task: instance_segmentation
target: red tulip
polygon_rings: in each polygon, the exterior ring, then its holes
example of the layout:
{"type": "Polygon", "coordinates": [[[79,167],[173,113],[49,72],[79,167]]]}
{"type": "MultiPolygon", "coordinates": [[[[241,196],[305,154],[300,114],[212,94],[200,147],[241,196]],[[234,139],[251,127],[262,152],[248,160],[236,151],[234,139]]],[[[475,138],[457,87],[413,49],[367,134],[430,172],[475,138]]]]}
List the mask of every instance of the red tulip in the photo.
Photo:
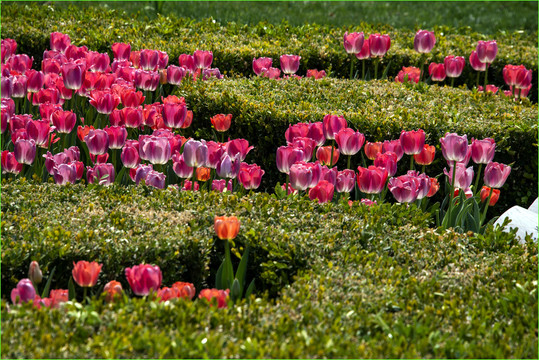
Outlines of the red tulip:
{"type": "Polygon", "coordinates": [[[85,142],[85,138],[87,134],[88,135],[91,130],[95,130],[95,128],[94,127],[90,125],[82,127],[79,125],[77,128],[77,136],[81,142],[85,142]]]}
{"type": "Polygon", "coordinates": [[[145,91],[155,91],[159,85],[160,77],[158,72],[154,71],[136,70],[134,73],[135,77],[134,78],[134,83],[136,87],[141,89],[145,91]]]}
{"type": "Polygon", "coordinates": [[[356,54],[360,53],[364,42],[364,33],[362,32],[359,33],[355,32],[348,34],[348,32],[345,32],[343,41],[345,50],[348,54],[356,54]]]}
{"type": "Polygon", "coordinates": [[[415,131],[406,131],[402,130],[400,137],[400,142],[402,147],[405,154],[409,155],[413,155],[421,153],[425,144],[425,132],[421,129],[415,131]]]}
{"type": "Polygon", "coordinates": [[[404,83],[406,77],[408,82],[413,82],[418,83],[419,81],[421,71],[419,68],[413,67],[403,67],[401,71],[400,71],[395,79],[396,82],[404,83]]]}
{"type": "Polygon", "coordinates": [[[115,300],[114,299],[118,297],[123,293],[123,289],[121,283],[117,281],[113,280],[113,281],[108,282],[104,287],[103,291],[107,294],[105,299],[107,302],[111,302],[115,300]]]}
{"type": "Polygon", "coordinates": [[[298,70],[301,57],[297,55],[291,55],[285,54],[287,55],[281,55],[280,58],[280,63],[281,69],[285,74],[290,75],[296,73],[298,70]]]}
{"type": "Polygon", "coordinates": [[[470,147],[471,149],[471,156],[473,160],[477,164],[487,164],[492,161],[494,156],[496,143],[495,143],[494,139],[488,138],[484,138],[486,139],[480,140],[472,139],[472,143],[470,147]]]}
{"type": "Polygon", "coordinates": [[[335,138],[340,150],[343,155],[354,155],[358,153],[365,142],[365,138],[363,134],[359,132],[355,132],[352,128],[341,128],[335,137],[335,138]]]}
{"type": "Polygon", "coordinates": [[[152,291],[157,291],[161,285],[162,279],[162,274],[160,269],[158,266],[154,266],[147,264],[142,264],[125,269],[125,274],[131,288],[135,294],[140,296],[144,296],[148,295],[152,291]]]}
{"type": "Polygon", "coordinates": [[[472,51],[469,58],[470,64],[473,69],[477,71],[485,71],[487,66],[487,64],[480,61],[478,55],[476,51],[472,51]]]}
{"type": "Polygon", "coordinates": [[[324,203],[329,202],[333,199],[334,189],[334,185],[325,180],[321,180],[316,186],[309,190],[309,198],[312,200],[317,199],[319,203],[324,203]]]}
{"type": "Polygon", "coordinates": [[[194,286],[192,283],[182,282],[177,282],[172,285],[172,289],[173,287],[179,291],[179,295],[180,297],[192,299],[195,295],[195,291],[196,291],[194,286]]]}
{"type": "Polygon", "coordinates": [[[498,49],[495,39],[490,41],[478,41],[476,49],[477,54],[479,61],[483,63],[490,64],[494,61],[498,51],[498,49]]]}
{"type": "Polygon", "coordinates": [[[79,286],[84,287],[92,287],[96,285],[98,277],[102,267],[102,264],[98,264],[97,262],[80,261],[76,263],[73,263],[74,267],[72,271],[73,279],[79,286]]]}
{"type": "MultiPolygon", "coordinates": [[[[113,123],[117,124],[114,126],[121,126],[125,124],[125,127],[130,128],[138,128],[144,124],[144,117],[143,110],[141,106],[135,107],[125,107],[120,110],[121,119],[117,125],[118,120],[111,121],[111,125],[113,123]]],[[[111,117],[116,117],[112,115],[115,111],[111,112],[111,117]]]]}
{"type": "Polygon", "coordinates": [[[36,292],[32,283],[30,279],[26,278],[19,281],[16,288],[13,289],[11,293],[11,299],[13,304],[17,304],[21,302],[25,303],[29,301],[34,300],[36,296],[36,292]]]}
{"type": "Polygon", "coordinates": [[[388,173],[388,176],[394,176],[397,170],[397,163],[398,161],[397,154],[391,151],[388,151],[383,153],[378,153],[374,161],[374,166],[386,169],[388,173]]]}
{"type": "Polygon", "coordinates": [[[386,54],[390,47],[391,43],[390,37],[387,34],[381,35],[377,33],[369,35],[369,45],[370,53],[371,57],[382,57],[386,54]]]}
{"type": "Polygon", "coordinates": [[[113,43],[112,48],[113,55],[115,59],[128,61],[130,56],[131,50],[131,46],[130,44],[122,43],[113,43]]]}
{"type": "Polygon", "coordinates": [[[484,203],[487,199],[492,190],[492,192],[491,197],[489,202],[489,206],[494,206],[497,202],[499,199],[500,194],[500,190],[499,189],[491,189],[490,187],[484,186],[483,186],[480,192],[480,201],[484,203]]]}
{"type": "Polygon", "coordinates": [[[60,93],[56,88],[49,88],[45,89],[41,89],[36,93],[28,93],[28,97],[32,96],[32,105],[37,105],[46,103],[59,104],[63,102],[61,102],[60,93]]]}
{"type": "Polygon", "coordinates": [[[195,67],[199,69],[206,69],[210,68],[213,60],[213,55],[212,51],[208,51],[196,50],[193,55],[195,67]]]}
{"type": "Polygon", "coordinates": [[[501,188],[504,184],[511,171],[511,167],[507,165],[495,162],[489,162],[486,167],[484,173],[484,181],[485,185],[494,188],[501,188]]]}
{"type": "Polygon", "coordinates": [[[76,122],[76,114],[71,111],[58,110],[52,113],[51,119],[58,133],[65,133],[67,134],[71,132],[75,126],[76,122]]]}
{"type": "Polygon", "coordinates": [[[114,109],[118,106],[120,102],[120,98],[109,90],[107,91],[93,90],[90,95],[90,104],[96,108],[99,113],[104,114],[111,114],[114,109]]]}
{"type": "Polygon", "coordinates": [[[335,139],[335,137],[340,130],[347,127],[347,123],[346,119],[342,116],[328,114],[324,116],[323,123],[323,132],[326,139],[330,140],[335,139]]]}
{"type": "Polygon", "coordinates": [[[414,158],[417,164],[422,165],[429,165],[433,162],[435,155],[435,146],[430,146],[432,145],[424,144],[422,151],[418,154],[414,154],[414,158]]]}
{"type": "Polygon", "coordinates": [[[153,50],[145,49],[140,51],[140,66],[143,70],[150,71],[155,71],[157,68],[158,63],[159,59],[159,55],[157,51],[153,50]]]}
{"type": "Polygon", "coordinates": [[[414,48],[416,52],[423,53],[430,53],[435,44],[436,40],[434,32],[425,30],[419,30],[416,34],[414,40],[414,48]]]}
{"type": "Polygon", "coordinates": [[[525,68],[521,68],[517,71],[516,78],[516,82],[515,87],[518,89],[526,89],[531,86],[532,76],[532,70],[528,70],[525,68]]]}
{"type": "Polygon", "coordinates": [[[245,163],[241,163],[240,170],[238,176],[238,180],[243,187],[248,190],[253,189],[257,189],[260,185],[262,176],[265,174],[265,171],[259,166],[255,164],[249,165],[245,163]]]}
{"type": "Polygon", "coordinates": [[[431,197],[436,194],[439,189],[440,186],[437,179],[435,178],[430,178],[430,187],[428,192],[426,196],[429,197],[431,197]]]}
{"type": "Polygon", "coordinates": [[[364,147],[364,151],[368,159],[373,160],[375,159],[378,153],[382,153],[382,149],[383,145],[382,142],[374,142],[372,143],[367,141],[364,147]]]}
{"type": "Polygon", "coordinates": [[[252,68],[256,75],[260,76],[272,66],[273,59],[272,58],[264,57],[257,58],[259,59],[253,58],[252,68]]]}
{"type": "Polygon", "coordinates": [[[325,71],[324,70],[320,71],[319,71],[316,69],[308,69],[307,72],[306,76],[307,78],[312,77],[315,79],[319,79],[323,78],[327,75],[325,71]]]}
{"type": "Polygon", "coordinates": [[[432,62],[429,66],[429,75],[431,75],[432,82],[433,81],[441,81],[445,80],[446,76],[446,73],[444,64],[439,64],[432,62]]]}
{"type": "Polygon", "coordinates": [[[71,43],[71,41],[69,35],[58,32],[53,32],[50,36],[50,46],[51,50],[60,51],[60,52],[64,52],[71,43]]]}
{"type": "Polygon", "coordinates": [[[210,289],[203,289],[199,294],[199,299],[205,299],[213,305],[214,303],[214,298],[216,299],[215,302],[218,308],[223,308],[227,307],[227,302],[229,295],[230,290],[228,289],[224,290],[210,289]]]}
{"type": "Polygon", "coordinates": [[[225,115],[223,114],[218,114],[210,118],[211,122],[214,127],[216,131],[223,132],[227,131],[230,128],[231,124],[232,114],[225,115]]]}
{"type": "Polygon", "coordinates": [[[454,57],[456,56],[450,55],[445,57],[444,62],[445,69],[447,78],[448,77],[455,78],[460,76],[463,70],[465,65],[465,61],[464,57],[460,56],[454,57]]]}
{"type": "Polygon", "coordinates": [[[358,174],[356,178],[360,191],[371,194],[375,194],[381,192],[385,186],[386,181],[388,176],[388,170],[374,166],[369,166],[368,168],[358,167],[358,174]]]}
{"type": "Polygon", "coordinates": [[[466,157],[468,150],[468,141],[466,135],[460,136],[455,133],[446,133],[444,138],[440,138],[441,147],[444,158],[448,161],[463,161],[466,157]]]}

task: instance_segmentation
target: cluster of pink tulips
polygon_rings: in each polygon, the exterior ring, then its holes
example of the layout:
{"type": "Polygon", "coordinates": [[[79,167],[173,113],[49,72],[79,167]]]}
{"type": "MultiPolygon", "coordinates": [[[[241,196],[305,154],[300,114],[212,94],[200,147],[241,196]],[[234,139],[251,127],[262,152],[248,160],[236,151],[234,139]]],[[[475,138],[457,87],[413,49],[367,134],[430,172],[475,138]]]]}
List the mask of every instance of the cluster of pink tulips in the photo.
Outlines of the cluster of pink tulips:
{"type": "MultiPolygon", "coordinates": [[[[221,78],[219,70],[210,68],[213,58],[212,52],[197,50],[193,55],[181,54],[178,66],[168,64],[168,56],[165,52],[146,49],[132,52],[130,44],[116,43],[112,45],[114,59],[111,65],[108,54],[101,54],[72,44],[68,35],[52,32],[50,40],[51,49],[45,51],[41,71],[31,70],[32,60],[26,54],[16,54],[17,43],[10,39],[2,39],[2,102],[1,110],[3,145],[1,160],[2,172],[16,174],[50,174],[58,184],[74,183],[86,174],[86,182],[106,185],[124,181],[124,172],[128,170],[130,178],[137,184],[144,180],[146,184],[162,189],[168,184],[181,188],[166,179],[171,170],[178,178],[186,180],[179,184],[183,190],[197,190],[201,186],[197,181],[207,182],[207,187],[219,191],[231,190],[235,178],[246,189],[258,189],[264,171],[257,165],[243,162],[247,154],[252,148],[244,138],[225,141],[222,135],[221,142],[187,139],[179,133],[191,125],[193,116],[184,99],[171,95],[154,102],[148,100],[162,92],[165,84],[178,85],[187,77],[204,80],[211,76],[221,78]],[[88,114],[92,108],[96,116],[85,120],[80,114],[88,114]],[[42,119],[33,119],[39,113],[42,119]]],[[[214,129],[222,134],[231,127],[231,115],[218,114],[211,119],[214,129]]]]}
{"type": "MultiPolygon", "coordinates": [[[[280,64],[281,70],[272,66],[273,64],[273,59],[268,57],[253,58],[252,68],[257,76],[266,77],[272,79],[280,79],[281,71],[288,76],[292,76],[297,78],[301,78],[294,74],[298,71],[301,57],[297,55],[292,55],[287,54],[280,56],[280,64]]],[[[323,70],[319,71],[316,69],[308,69],[306,76],[307,78],[311,77],[315,79],[320,79],[326,76],[326,72],[323,70]]]]}

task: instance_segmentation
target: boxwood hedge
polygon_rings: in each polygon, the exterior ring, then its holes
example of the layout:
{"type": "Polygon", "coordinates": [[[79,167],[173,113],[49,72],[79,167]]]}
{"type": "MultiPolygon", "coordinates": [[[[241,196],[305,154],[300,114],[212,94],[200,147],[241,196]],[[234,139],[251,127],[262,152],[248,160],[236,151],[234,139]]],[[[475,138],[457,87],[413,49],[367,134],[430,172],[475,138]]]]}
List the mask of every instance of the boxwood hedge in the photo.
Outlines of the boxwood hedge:
{"type": "MultiPolygon", "coordinates": [[[[418,66],[419,54],[413,50],[413,41],[416,29],[394,28],[388,25],[359,23],[356,27],[337,27],[325,25],[307,24],[300,26],[292,26],[285,21],[277,25],[264,22],[253,25],[246,25],[233,22],[222,24],[210,18],[200,21],[187,18],[177,18],[172,15],[141,21],[124,12],[113,10],[107,11],[101,8],[57,7],[50,5],[28,4],[11,4],[2,6],[2,38],[13,38],[18,42],[20,51],[34,57],[36,65],[40,64],[44,50],[49,47],[50,32],[57,31],[69,34],[73,42],[79,46],[84,45],[95,51],[111,53],[111,45],[115,42],[130,42],[134,49],[154,48],[169,53],[171,63],[177,64],[178,56],[183,53],[191,53],[197,49],[213,50],[214,65],[229,74],[252,75],[252,57],[266,56],[274,59],[274,65],[278,65],[280,55],[287,53],[297,54],[302,57],[299,74],[304,76],[307,69],[325,69],[337,77],[349,77],[350,58],[343,49],[342,38],[345,31],[362,31],[366,34],[377,33],[388,33],[392,40],[391,49],[384,58],[384,66],[389,65],[388,74],[394,77],[403,66],[418,66]]],[[[489,71],[489,82],[498,86],[504,86],[502,70],[506,64],[523,65],[533,70],[533,81],[532,100],[537,101],[537,33],[513,32],[500,31],[493,35],[486,36],[472,31],[469,27],[454,28],[446,26],[437,26],[432,29],[436,33],[437,43],[430,55],[431,61],[442,62],[444,57],[451,54],[464,56],[467,61],[478,40],[497,40],[499,52],[489,71]]],[[[476,72],[467,65],[462,76],[455,81],[457,85],[465,84],[471,88],[476,82],[476,72]]],[[[372,62],[368,62],[368,66],[373,70],[372,62]]]]}
{"type": "Polygon", "coordinates": [[[514,234],[491,228],[484,236],[431,230],[424,214],[404,205],[365,206],[342,203],[321,205],[304,199],[277,200],[266,194],[253,194],[239,199],[234,195],[207,193],[183,193],[139,187],[86,188],[82,185],[62,187],[50,184],[33,184],[19,181],[2,183],[2,358],[210,358],[225,357],[256,358],[434,358],[537,358],[537,245],[529,237],[524,245],[517,243],[514,234]],[[196,281],[197,289],[209,285],[216,265],[213,240],[212,218],[215,213],[234,213],[243,221],[236,246],[250,244],[254,253],[249,274],[257,280],[257,296],[225,309],[212,308],[202,301],[174,300],[163,304],[133,297],[108,306],[99,298],[88,304],[68,303],[61,309],[32,309],[30,305],[14,306],[4,300],[16,281],[23,276],[31,259],[39,260],[46,275],[55,265],[58,273],[53,288],[66,286],[71,261],[85,259],[104,262],[100,283],[116,278],[125,285],[122,267],[143,261],[161,265],[166,286],[179,279],[196,281]],[[278,287],[277,298],[268,291],[270,283],[278,287]]]}
{"type": "MultiPolygon", "coordinates": [[[[503,188],[498,209],[505,209],[516,204],[527,207],[537,196],[538,153],[537,148],[537,105],[526,100],[517,103],[503,96],[486,96],[477,92],[443,86],[420,84],[416,86],[383,81],[353,81],[333,79],[291,79],[279,81],[262,78],[247,79],[237,78],[217,81],[183,83],[177,92],[186,98],[189,108],[193,109],[195,118],[187,134],[200,138],[212,139],[210,117],[218,113],[229,113],[233,115],[233,121],[230,131],[230,138],[242,137],[248,139],[255,147],[248,156],[247,161],[254,161],[264,168],[263,186],[268,190],[274,186],[277,181],[284,182],[284,175],[278,172],[275,164],[276,148],[285,144],[284,134],[290,123],[322,121],[325,114],[342,114],[348,121],[349,126],[364,133],[368,141],[381,141],[399,138],[401,130],[423,129],[427,134],[427,143],[437,146],[436,162],[426,168],[428,175],[433,176],[440,174],[446,165],[441,154],[439,139],[448,131],[467,135],[469,140],[489,137],[494,138],[497,144],[495,161],[512,165],[512,172],[503,188]]],[[[357,155],[352,158],[352,166],[361,165],[361,157],[357,155]]],[[[346,167],[346,157],[342,156],[338,165],[340,169],[346,167]]],[[[401,173],[406,170],[409,160],[403,159],[401,173]]]]}

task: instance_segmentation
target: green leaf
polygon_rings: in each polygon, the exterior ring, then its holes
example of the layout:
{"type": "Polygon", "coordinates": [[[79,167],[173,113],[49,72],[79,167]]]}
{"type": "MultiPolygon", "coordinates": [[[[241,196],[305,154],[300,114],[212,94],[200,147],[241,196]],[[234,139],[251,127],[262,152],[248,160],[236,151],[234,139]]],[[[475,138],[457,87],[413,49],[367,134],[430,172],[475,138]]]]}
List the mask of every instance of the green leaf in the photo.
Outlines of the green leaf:
{"type": "Polygon", "coordinates": [[[255,288],[255,279],[253,279],[248,287],[246,291],[245,296],[247,298],[251,295],[255,288]]]}
{"type": "Polygon", "coordinates": [[[53,267],[50,274],[48,278],[45,286],[42,293],[41,297],[44,298],[48,297],[49,295],[49,294],[51,283],[55,270],[56,267],[53,267]]]}
{"type": "Polygon", "coordinates": [[[118,174],[114,182],[116,184],[121,184],[126,170],[126,168],[124,165],[118,174]]]}
{"type": "Polygon", "coordinates": [[[245,280],[247,268],[248,259],[249,255],[249,247],[248,245],[245,249],[244,254],[243,254],[237,270],[235,278],[239,280],[241,290],[243,290],[245,285],[245,280]]]}
{"type": "Polygon", "coordinates": [[[222,279],[224,266],[225,261],[223,259],[223,261],[219,267],[216,274],[215,285],[216,289],[222,289],[224,290],[222,279]]]}
{"type": "Polygon", "coordinates": [[[385,69],[382,75],[381,79],[387,79],[388,72],[391,66],[392,62],[392,60],[390,60],[385,69]]]}
{"type": "Polygon", "coordinates": [[[71,300],[75,300],[76,296],[75,288],[74,286],[73,277],[70,277],[70,279],[68,283],[68,299],[71,300]]]}

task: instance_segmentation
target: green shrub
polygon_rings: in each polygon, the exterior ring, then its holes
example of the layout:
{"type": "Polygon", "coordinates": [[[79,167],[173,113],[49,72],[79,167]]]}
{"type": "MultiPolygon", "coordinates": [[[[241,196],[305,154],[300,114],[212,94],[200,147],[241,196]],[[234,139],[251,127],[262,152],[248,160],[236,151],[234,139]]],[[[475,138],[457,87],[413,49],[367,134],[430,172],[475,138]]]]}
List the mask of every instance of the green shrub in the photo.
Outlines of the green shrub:
{"type": "MultiPolygon", "coordinates": [[[[163,304],[133,297],[108,306],[99,298],[88,305],[69,303],[60,309],[32,309],[30,305],[14,306],[2,299],[2,327],[1,354],[3,358],[312,358],[479,358],[537,358],[538,297],[537,292],[537,244],[529,238],[522,246],[511,235],[492,229],[482,237],[428,229],[425,215],[405,205],[364,206],[360,204],[318,204],[305,200],[276,200],[266,194],[254,194],[240,199],[233,195],[176,193],[168,190],[151,190],[144,187],[95,189],[89,192],[82,186],[29,185],[19,182],[2,184],[2,294],[8,295],[14,280],[23,276],[30,259],[46,260],[48,269],[54,263],[65,266],[58,273],[62,281],[54,285],[64,287],[70,266],[61,259],[83,258],[104,261],[100,282],[124,276],[108,259],[110,248],[99,249],[106,238],[117,244],[116,252],[124,254],[127,265],[136,253],[136,261],[158,263],[163,270],[166,285],[190,274],[177,268],[182,262],[161,251],[171,247],[161,241],[168,236],[178,249],[197,239],[204,244],[211,242],[213,213],[233,211],[243,221],[237,243],[251,243],[258,287],[264,280],[263,268],[270,263],[284,264],[292,282],[280,284],[279,297],[272,298],[258,292],[258,297],[226,309],[211,308],[203,301],[172,300],[163,304]],[[95,204],[90,216],[93,230],[102,234],[79,244],[74,238],[83,225],[75,210],[91,202],[95,204]],[[73,234],[61,239],[67,250],[62,256],[57,253],[54,235],[32,229],[59,226],[73,234]],[[130,229],[111,224],[111,213],[128,208],[123,217],[134,229],[127,242],[120,242],[130,229]],[[164,225],[168,221],[178,221],[186,211],[194,211],[194,218],[186,225],[179,225],[169,232],[164,225]],[[158,239],[151,245],[157,249],[152,253],[136,250],[151,239],[138,232],[143,228],[158,239]],[[36,256],[39,244],[44,244],[41,257],[36,256]]],[[[204,247],[206,263],[214,264],[204,247]]]]}
{"type": "MultiPolygon", "coordinates": [[[[275,164],[276,148],[286,144],[284,134],[290,123],[322,121],[325,114],[341,114],[347,119],[349,126],[363,133],[368,141],[381,141],[399,138],[401,130],[423,129],[427,134],[427,143],[436,146],[436,161],[425,169],[431,177],[440,174],[447,165],[441,154],[439,139],[449,132],[467,135],[469,140],[490,137],[495,139],[497,146],[494,161],[512,165],[512,172],[503,188],[499,201],[495,208],[496,213],[516,204],[527,207],[537,196],[537,105],[527,101],[516,103],[502,96],[485,96],[481,93],[455,88],[421,84],[416,86],[383,81],[372,81],[368,82],[331,79],[314,80],[310,79],[273,81],[264,78],[246,79],[236,79],[182,84],[178,91],[180,95],[185,96],[188,106],[194,113],[193,126],[185,133],[196,138],[213,139],[209,118],[217,113],[233,114],[232,126],[227,136],[247,138],[255,147],[247,157],[247,162],[255,162],[265,169],[262,187],[268,191],[274,187],[277,181],[284,182],[284,174],[279,173],[275,164]]],[[[410,167],[407,155],[401,161],[400,175],[410,167]]],[[[362,164],[360,154],[352,157],[353,169],[362,164]]],[[[342,170],[346,165],[346,156],[341,156],[338,166],[342,170]]]]}
{"type": "MultiPolygon", "coordinates": [[[[305,76],[307,69],[331,70],[332,76],[349,78],[350,58],[343,49],[342,38],[345,31],[362,31],[366,34],[377,33],[388,33],[392,38],[391,49],[383,59],[383,66],[389,65],[388,75],[394,77],[403,66],[418,66],[419,54],[413,50],[414,35],[418,29],[397,29],[387,25],[362,23],[354,27],[334,27],[325,25],[309,24],[294,27],[285,22],[277,25],[264,22],[252,25],[233,23],[220,24],[211,19],[199,21],[171,16],[138,21],[125,12],[91,7],[84,8],[10,4],[2,6],[2,37],[14,38],[19,43],[19,51],[34,57],[37,64],[41,62],[43,51],[49,47],[50,32],[56,31],[67,33],[78,46],[85,45],[92,50],[111,54],[111,45],[115,42],[130,42],[134,50],[153,48],[168,52],[171,63],[176,64],[181,53],[191,53],[197,49],[213,50],[214,64],[227,74],[252,75],[252,57],[266,56],[274,59],[274,66],[278,67],[280,54],[297,54],[302,56],[299,73],[305,76]]],[[[470,88],[476,84],[476,72],[471,69],[468,59],[478,40],[496,39],[499,47],[499,53],[489,70],[489,82],[498,86],[504,86],[502,70],[506,64],[523,65],[533,70],[533,83],[532,100],[537,101],[537,32],[532,33],[499,31],[495,34],[486,36],[472,31],[470,27],[453,28],[446,26],[435,26],[437,43],[430,55],[431,61],[442,62],[445,56],[452,54],[464,56],[468,65],[460,78],[456,79],[456,85],[466,84],[470,88]]],[[[370,73],[373,74],[374,65],[369,61],[370,73]]],[[[360,62],[356,59],[356,69],[360,69],[360,62]]]]}

